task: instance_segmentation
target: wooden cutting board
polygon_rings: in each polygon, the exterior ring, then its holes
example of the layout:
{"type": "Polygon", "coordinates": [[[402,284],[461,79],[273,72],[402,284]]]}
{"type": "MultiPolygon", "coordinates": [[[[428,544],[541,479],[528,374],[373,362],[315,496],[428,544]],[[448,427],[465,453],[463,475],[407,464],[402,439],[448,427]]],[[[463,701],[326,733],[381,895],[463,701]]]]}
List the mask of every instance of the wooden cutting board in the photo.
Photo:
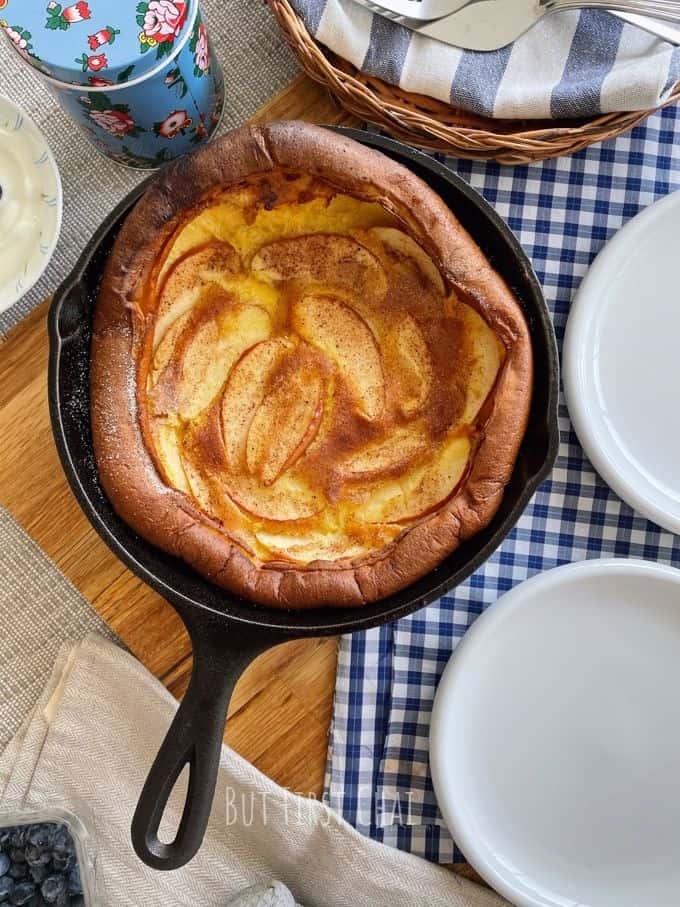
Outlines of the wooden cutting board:
{"type": "MultiPolygon", "coordinates": [[[[50,429],[47,395],[48,338],[46,321],[48,300],[11,331],[0,347],[0,500],[144,664],[179,698],[184,694],[191,671],[191,647],[185,628],[171,607],[122,565],[95,533],[73,497],[62,471],[50,429]]],[[[319,796],[322,790],[335,675],[337,639],[293,641],[270,650],[255,661],[240,679],[231,704],[226,740],[232,747],[278,783],[300,793],[319,796]]],[[[254,116],[253,121],[296,118],[318,123],[354,125],[355,121],[332,101],[329,94],[302,75],[254,116]]]]}

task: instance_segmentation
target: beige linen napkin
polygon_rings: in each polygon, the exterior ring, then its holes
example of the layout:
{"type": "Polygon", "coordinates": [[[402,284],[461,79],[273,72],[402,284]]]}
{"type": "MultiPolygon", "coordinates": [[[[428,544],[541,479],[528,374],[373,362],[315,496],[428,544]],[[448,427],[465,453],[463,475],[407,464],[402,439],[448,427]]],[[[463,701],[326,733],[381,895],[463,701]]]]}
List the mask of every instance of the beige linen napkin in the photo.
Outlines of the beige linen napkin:
{"type": "MultiPolygon", "coordinates": [[[[5,807],[18,801],[37,805],[53,801],[78,813],[85,804],[97,851],[98,904],[108,907],[213,907],[223,907],[244,888],[278,879],[289,888],[296,901],[310,907],[497,907],[506,903],[496,895],[437,866],[364,838],[324,805],[284,791],[227,747],[223,749],[215,802],[204,845],[195,859],[181,870],[162,874],[146,867],[135,856],[129,838],[130,819],[146,773],[176,709],[176,702],[136,659],[97,635],[62,648],[51,678],[36,707],[0,759],[0,793],[5,807]]],[[[176,790],[166,812],[167,821],[175,828],[183,804],[176,790]]]]}

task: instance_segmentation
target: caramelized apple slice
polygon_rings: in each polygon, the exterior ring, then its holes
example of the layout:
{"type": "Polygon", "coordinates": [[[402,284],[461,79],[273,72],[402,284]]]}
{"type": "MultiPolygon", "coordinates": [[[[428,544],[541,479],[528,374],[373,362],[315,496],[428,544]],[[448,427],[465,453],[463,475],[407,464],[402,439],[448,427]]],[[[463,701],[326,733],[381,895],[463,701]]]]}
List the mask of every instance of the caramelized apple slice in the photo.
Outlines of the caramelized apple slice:
{"type": "Polygon", "coordinates": [[[228,242],[211,242],[187,253],[173,264],[163,281],[160,288],[154,333],[154,348],[158,345],[172,323],[193,307],[200,297],[200,291],[207,284],[224,275],[235,275],[241,268],[240,259],[235,249],[228,242]]]}
{"type": "Polygon", "coordinates": [[[435,510],[452,496],[466,472],[470,453],[470,443],[468,437],[454,436],[445,441],[426,465],[415,470],[404,477],[382,483],[371,492],[366,502],[357,509],[357,517],[371,523],[390,523],[411,521],[422,517],[435,510]]]}
{"type": "Polygon", "coordinates": [[[168,327],[156,348],[153,357],[149,378],[150,387],[155,386],[159,380],[161,375],[168,366],[172,359],[175,347],[183,331],[187,326],[192,314],[192,306],[182,314],[168,327]]]}
{"type": "Polygon", "coordinates": [[[309,368],[309,364],[303,357],[291,369],[286,369],[273,386],[256,413],[250,426],[246,447],[246,464],[251,475],[259,476],[264,485],[271,485],[281,474],[301,457],[317,433],[323,410],[323,380],[319,372],[309,368]]]}
{"type": "Polygon", "coordinates": [[[181,461],[187,481],[191,495],[201,509],[210,515],[214,515],[214,507],[209,485],[202,473],[195,465],[191,453],[191,446],[185,442],[182,446],[180,453],[181,461]]]}
{"type": "Polygon", "coordinates": [[[238,306],[218,320],[202,325],[183,351],[181,362],[181,375],[178,396],[182,418],[192,419],[210,404],[224,384],[234,364],[246,350],[269,337],[272,330],[271,318],[265,310],[257,306],[238,306]]]}
{"type": "Polygon", "coordinates": [[[446,291],[443,279],[437,267],[431,258],[413,238],[399,229],[388,227],[373,227],[368,232],[380,240],[387,250],[399,257],[410,259],[418,268],[422,274],[440,295],[444,296],[446,291]]]}
{"type": "Polygon", "coordinates": [[[158,347],[151,370],[151,397],[156,414],[176,412],[185,420],[193,419],[210,404],[222,387],[233,365],[244,351],[270,335],[272,331],[271,318],[265,310],[257,306],[235,304],[232,296],[215,285],[209,288],[209,297],[192,311],[182,316],[168,331],[158,347]]]}
{"type": "Polygon", "coordinates": [[[347,235],[321,233],[288,238],[266,245],[254,256],[251,267],[255,276],[271,282],[296,281],[306,284],[316,284],[328,288],[343,288],[362,296],[368,296],[377,300],[382,298],[387,290],[387,280],[380,261],[363,245],[347,235]]]}
{"type": "Polygon", "coordinates": [[[318,531],[305,532],[298,535],[261,530],[256,532],[256,539],[270,554],[280,559],[306,564],[316,560],[335,560],[341,557],[353,558],[363,554],[369,549],[354,541],[343,532],[329,533],[318,531]]]}
{"type": "Polygon", "coordinates": [[[465,303],[459,303],[456,309],[456,316],[463,320],[471,351],[472,367],[468,378],[466,402],[461,421],[467,424],[474,424],[482,406],[492,390],[504,358],[504,349],[497,335],[477,312],[465,303]]]}
{"type": "Polygon", "coordinates": [[[383,414],[385,401],[384,381],[380,354],[374,335],[365,321],[351,307],[334,297],[309,295],[303,298],[293,308],[293,324],[298,334],[325,354],[335,363],[356,399],[360,413],[370,421],[375,421],[383,414]]]}
{"type": "Polygon", "coordinates": [[[189,493],[190,488],[184,469],[180,452],[181,442],[181,429],[176,419],[163,417],[150,419],[150,429],[157,461],[160,466],[161,476],[165,484],[185,493],[189,493]]]}
{"type": "Polygon", "coordinates": [[[416,321],[410,314],[406,314],[387,335],[384,342],[384,355],[390,383],[399,409],[404,416],[411,417],[421,411],[429,396],[433,380],[433,370],[431,358],[425,341],[416,321]]]}
{"type": "Polygon", "coordinates": [[[337,471],[342,480],[355,481],[372,479],[396,473],[404,469],[415,457],[427,450],[427,443],[418,428],[410,427],[395,431],[379,442],[369,446],[338,465],[337,471]]]}
{"type": "Polygon", "coordinates": [[[262,485],[259,479],[250,476],[225,474],[223,481],[227,494],[239,507],[252,515],[269,521],[282,522],[295,521],[313,516],[323,508],[323,500],[320,494],[316,493],[301,481],[289,474],[285,474],[269,486],[262,485]]]}
{"type": "Polygon", "coordinates": [[[243,512],[226,493],[222,480],[224,468],[224,451],[220,421],[220,405],[215,403],[203,417],[187,426],[183,436],[180,453],[183,467],[192,496],[196,504],[207,514],[220,522],[222,530],[249,553],[254,554],[253,548],[254,538],[243,522],[243,512]]]}
{"type": "Polygon", "coordinates": [[[226,384],[222,400],[221,414],[227,466],[233,471],[239,471],[244,465],[247,439],[253,418],[262,402],[271,373],[285,353],[293,349],[294,344],[286,338],[277,338],[258,343],[246,352],[233,368],[226,384]]]}

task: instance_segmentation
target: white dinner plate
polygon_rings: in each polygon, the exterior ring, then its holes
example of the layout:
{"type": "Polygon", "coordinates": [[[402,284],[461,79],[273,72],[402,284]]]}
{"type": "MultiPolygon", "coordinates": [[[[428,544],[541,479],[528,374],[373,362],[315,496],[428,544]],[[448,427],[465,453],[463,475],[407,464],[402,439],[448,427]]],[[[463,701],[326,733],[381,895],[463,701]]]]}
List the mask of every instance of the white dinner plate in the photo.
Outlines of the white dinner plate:
{"type": "Polygon", "coordinates": [[[583,448],[596,469],[619,496],[642,515],[677,534],[680,530],[680,403],[680,191],[651,205],[619,231],[599,254],[576,294],[567,324],[563,356],[564,389],[570,417],[583,448]]]}
{"type": "Polygon", "coordinates": [[[436,795],[446,823],[467,859],[488,882],[514,904],[524,907],[677,907],[680,902],[680,570],[643,561],[608,559],[574,563],[536,576],[505,595],[476,621],[458,646],[441,679],[432,714],[431,765],[436,795]]]}

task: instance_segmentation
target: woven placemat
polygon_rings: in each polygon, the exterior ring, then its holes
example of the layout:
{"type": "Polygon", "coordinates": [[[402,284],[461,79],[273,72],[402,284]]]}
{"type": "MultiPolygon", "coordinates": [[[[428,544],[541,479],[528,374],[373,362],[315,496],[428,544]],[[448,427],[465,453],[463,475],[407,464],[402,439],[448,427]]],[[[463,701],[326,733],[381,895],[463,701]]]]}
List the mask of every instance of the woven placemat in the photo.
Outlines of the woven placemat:
{"type": "MultiPolygon", "coordinates": [[[[54,154],[61,174],[64,193],[64,219],[59,245],[46,272],[34,288],[20,301],[0,316],[0,337],[33,308],[53,292],[70,271],[95,230],[104,218],[129,191],[149,174],[130,170],[104,158],[88,143],[68,116],[58,105],[38,75],[21,61],[4,39],[0,44],[0,92],[23,107],[43,131],[54,154]]],[[[297,63],[281,37],[276,23],[269,9],[261,3],[243,3],[239,0],[202,0],[202,7],[225,78],[225,114],[220,128],[223,132],[241,124],[288,84],[299,72],[297,63]]]]}
{"type": "Polygon", "coordinates": [[[116,642],[116,637],[87,601],[27,534],[6,509],[0,508],[0,750],[9,742],[26,716],[36,703],[52,671],[55,659],[63,643],[68,640],[80,640],[95,631],[116,642]]]}

